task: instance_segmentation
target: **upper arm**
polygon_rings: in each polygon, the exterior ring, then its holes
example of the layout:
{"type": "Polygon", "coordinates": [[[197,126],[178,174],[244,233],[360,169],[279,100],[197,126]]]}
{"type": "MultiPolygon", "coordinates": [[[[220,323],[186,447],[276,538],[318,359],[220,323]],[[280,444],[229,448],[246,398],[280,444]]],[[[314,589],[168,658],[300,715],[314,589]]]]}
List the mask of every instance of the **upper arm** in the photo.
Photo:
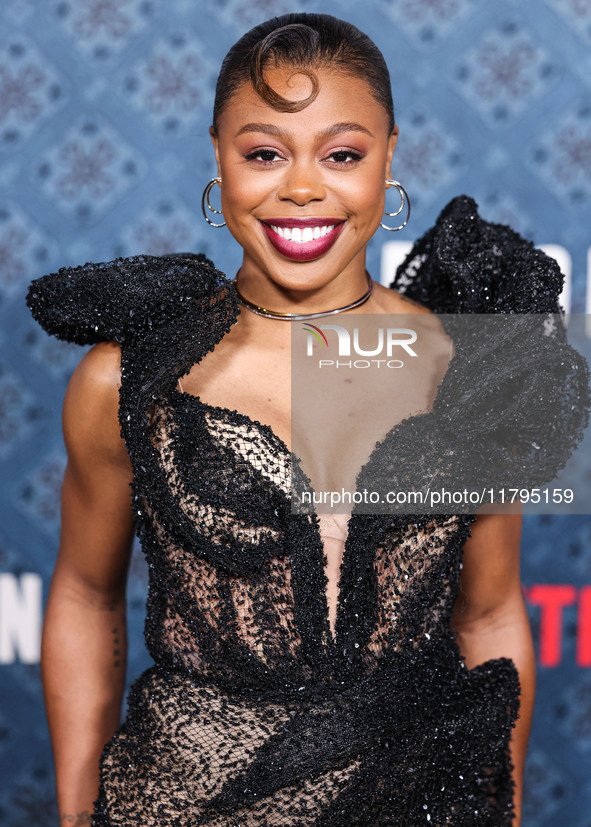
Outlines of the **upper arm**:
{"type": "Polygon", "coordinates": [[[83,358],[72,376],[66,393],[63,410],[63,430],[68,459],[62,489],[62,527],[56,574],[62,583],[85,594],[95,594],[99,600],[119,593],[124,589],[133,536],[133,516],[130,484],[133,477],[132,466],[120,433],[118,417],[120,374],[120,348],[115,343],[102,343],[92,348],[83,358]]]}
{"type": "Polygon", "coordinates": [[[523,602],[519,560],[522,515],[517,513],[501,514],[480,514],[472,526],[471,535],[465,543],[460,586],[451,625],[457,629],[484,622],[496,622],[514,608],[521,610],[523,602]]]}

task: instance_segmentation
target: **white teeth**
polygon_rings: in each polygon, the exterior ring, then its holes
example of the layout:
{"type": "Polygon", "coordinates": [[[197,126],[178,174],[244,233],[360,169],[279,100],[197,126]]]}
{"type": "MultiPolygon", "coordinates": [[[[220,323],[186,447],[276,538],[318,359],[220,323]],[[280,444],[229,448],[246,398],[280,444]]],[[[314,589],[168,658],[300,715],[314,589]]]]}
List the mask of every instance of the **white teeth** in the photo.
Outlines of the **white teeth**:
{"type": "Polygon", "coordinates": [[[329,225],[303,228],[295,227],[279,227],[274,225],[270,225],[273,231],[279,235],[283,239],[300,244],[307,243],[311,241],[325,236],[334,229],[335,225],[329,225]]]}

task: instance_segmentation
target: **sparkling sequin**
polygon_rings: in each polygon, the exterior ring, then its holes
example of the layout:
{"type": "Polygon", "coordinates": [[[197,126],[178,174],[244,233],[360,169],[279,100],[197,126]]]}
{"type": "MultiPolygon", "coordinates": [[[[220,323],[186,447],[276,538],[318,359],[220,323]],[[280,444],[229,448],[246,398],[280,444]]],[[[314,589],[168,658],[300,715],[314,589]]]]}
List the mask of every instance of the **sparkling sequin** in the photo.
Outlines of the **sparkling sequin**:
{"type": "MultiPolygon", "coordinates": [[[[202,256],[145,257],[63,270],[32,282],[27,301],[36,319],[55,336],[80,343],[115,340],[122,345],[122,373],[119,419],[134,470],[133,493],[137,527],[150,572],[145,641],[156,664],[136,681],[129,695],[127,720],[104,749],[93,827],[138,824],[165,827],[280,825],[330,827],[357,825],[512,825],[513,789],[508,744],[519,707],[519,678],[513,662],[502,657],[467,671],[448,625],[459,583],[463,545],[469,534],[474,515],[352,515],[346,531],[324,518],[290,513],[291,455],[272,429],[233,410],[212,406],[176,389],[177,380],[218,343],[236,321],[239,310],[233,285],[202,256]],[[338,608],[334,636],[327,613],[324,534],[343,546],[338,608]]],[[[472,200],[463,196],[451,202],[398,271],[392,286],[439,313],[556,312],[562,280],[555,263],[507,228],[481,221],[472,200]]],[[[580,434],[564,433],[564,446],[570,446],[580,434]]]]}

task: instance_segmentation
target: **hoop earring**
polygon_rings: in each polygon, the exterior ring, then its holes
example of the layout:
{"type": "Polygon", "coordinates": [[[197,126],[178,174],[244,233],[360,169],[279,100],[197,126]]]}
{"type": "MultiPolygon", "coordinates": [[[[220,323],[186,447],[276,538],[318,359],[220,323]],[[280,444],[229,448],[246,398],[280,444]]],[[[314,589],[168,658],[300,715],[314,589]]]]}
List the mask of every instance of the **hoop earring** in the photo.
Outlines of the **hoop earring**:
{"type": "Polygon", "coordinates": [[[222,210],[218,210],[212,207],[209,199],[211,191],[214,185],[217,184],[221,187],[222,179],[217,176],[209,181],[204,190],[201,203],[203,215],[209,225],[215,228],[220,228],[226,226],[226,222],[220,223],[214,223],[207,214],[206,207],[213,213],[218,215],[222,215],[222,210]]]}
{"type": "Polygon", "coordinates": [[[396,217],[404,210],[405,203],[407,208],[407,215],[405,221],[400,226],[392,227],[388,226],[383,223],[379,223],[381,227],[388,231],[398,231],[404,228],[407,224],[409,220],[411,212],[411,205],[409,196],[404,187],[398,182],[394,180],[386,180],[386,185],[390,185],[397,188],[398,191],[401,198],[401,204],[399,208],[396,212],[386,212],[383,214],[392,217],[396,217]]]}

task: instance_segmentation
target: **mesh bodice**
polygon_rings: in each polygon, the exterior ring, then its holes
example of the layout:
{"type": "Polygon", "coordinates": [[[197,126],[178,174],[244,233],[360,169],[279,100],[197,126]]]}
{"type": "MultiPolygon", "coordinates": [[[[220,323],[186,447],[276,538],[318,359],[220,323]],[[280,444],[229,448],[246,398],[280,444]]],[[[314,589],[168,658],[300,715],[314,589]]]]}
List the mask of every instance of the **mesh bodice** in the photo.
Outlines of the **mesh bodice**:
{"type": "MultiPolygon", "coordinates": [[[[139,536],[150,568],[145,640],[155,664],[136,681],[129,696],[126,721],[104,749],[94,827],[139,824],[167,827],[273,825],[349,827],[353,825],[511,825],[513,805],[509,740],[518,709],[519,680],[513,662],[502,657],[467,671],[448,625],[459,587],[462,552],[474,515],[366,515],[353,510],[349,518],[291,512],[291,476],[299,470],[284,442],[267,425],[177,390],[177,380],[216,346],[238,317],[235,287],[200,255],[158,258],[141,257],[67,270],[34,281],[27,300],[36,318],[53,334],[82,344],[111,339],[121,343],[122,365],[119,420],[133,466],[133,503],[139,536]],[[338,603],[327,603],[327,570],[338,571],[338,603]]],[[[509,229],[481,221],[470,198],[454,199],[400,268],[393,285],[438,313],[555,312],[562,279],[555,264],[509,229]]],[[[545,414],[560,422],[551,460],[565,462],[585,423],[555,388],[545,414]]],[[[438,415],[449,422],[462,408],[464,396],[451,377],[438,400],[438,415]]],[[[588,371],[565,349],[566,358],[573,359],[574,386],[588,408],[588,371]]],[[[462,441],[468,454],[479,438],[476,394],[473,421],[469,419],[462,441]]],[[[379,467],[387,479],[392,467],[387,460],[379,467]]],[[[525,450],[516,459],[526,468],[529,454],[525,450]]],[[[422,416],[417,427],[427,429],[431,420],[422,416]]]]}
{"type": "Polygon", "coordinates": [[[484,670],[467,673],[448,628],[457,589],[461,551],[472,517],[458,515],[416,518],[352,514],[347,523],[332,514],[330,528],[315,516],[290,513],[291,454],[270,428],[232,410],[210,406],[190,394],[174,392],[165,400],[156,400],[150,410],[149,437],[167,485],[194,530],[190,543],[167,530],[147,495],[137,496],[143,546],[150,566],[147,641],[156,666],[134,687],[126,725],[107,748],[103,761],[102,819],[96,823],[127,824],[140,811],[146,824],[264,825],[413,823],[429,814],[438,823],[469,823],[452,774],[448,796],[442,795],[440,762],[433,765],[433,746],[427,728],[436,726],[465,779],[498,814],[511,812],[506,749],[490,746],[491,727],[504,744],[517,710],[517,675],[510,660],[491,661],[484,670]],[[329,553],[342,554],[336,624],[330,629],[325,571],[329,553]],[[131,769],[142,794],[130,799],[125,791],[131,769]],[[219,548],[233,555],[231,567],[213,561],[219,548]],[[473,768],[468,782],[467,752],[473,768]]]}
{"type": "MultiPolygon", "coordinates": [[[[207,405],[192,395],[174,393],[171,402],[155,405],[149,432],[172,493],[196,530],[190,547],[167,535],[147,499],[143,498],[145,549],[155,548],[151,564],[153,596],[161,612],[154,630],[153,658],[191,669],[197,659],[202,674],[209,663],[216,680],[227,671],[227,646],[237,649],[229,665],[232,676],[236,657],[252,667],[254,684],[263,668],[271,682],[278,669],[278,688],[289,678],[297,685],[314,671],[318,656],[334,655],[344,631],[352,624],[345,616],[349,604],[367,605],[368,597],[362,590],[377,591],[378,612],[366,643],[365,668],[372,670],[384,651],[400,649],[413,636],[436,633],[449,619],[457,575],[457,547],[450,552],[450,542],[459,532],[463,541],[470,518],[462,521],[456,516],[408,522],[408,518],[361,515],[295,515],[290,513],[292,456],[283,442],[268,428],[234,411],[207,405]],[[325,575],[329,556],[341,558],[337,623],[329,624],[325,575]],[[314,641],[319,651],[314,653],[312,640],[302,639],[297,620],[312,597],[305,586],[316,581],[324,587],[314,598],[314,627],[314,641]],[[225,571],[211,562],[211,547],[232,547],[243,563],[236,558],[233,571],[225,571]],[[431,596],[430,612],[421,611],[421,621],[412,620],[412,596],[419,590],[431,596]],[[351,581],[350,566],[359,569],[363,556],[368,556],[366,577],[351,581]],[[299,546],[306,544],[306,566],[293,572],[299,546]],[[362,554],[358,544],[373,537],[372,555],[362,554]],[[310,663],[303,670],[302,648],[310,646],[310,663]],[[262,503],[261,514],[253,524],[253,503],[262,503]],[[284,669],[293,658],[293,674],[284,669]],[[298,604],[296,596],[304,598],[304,606],[298,604]]],[[[232,685],[249,680],[246,673],[231,678],[232,685]]]]}

